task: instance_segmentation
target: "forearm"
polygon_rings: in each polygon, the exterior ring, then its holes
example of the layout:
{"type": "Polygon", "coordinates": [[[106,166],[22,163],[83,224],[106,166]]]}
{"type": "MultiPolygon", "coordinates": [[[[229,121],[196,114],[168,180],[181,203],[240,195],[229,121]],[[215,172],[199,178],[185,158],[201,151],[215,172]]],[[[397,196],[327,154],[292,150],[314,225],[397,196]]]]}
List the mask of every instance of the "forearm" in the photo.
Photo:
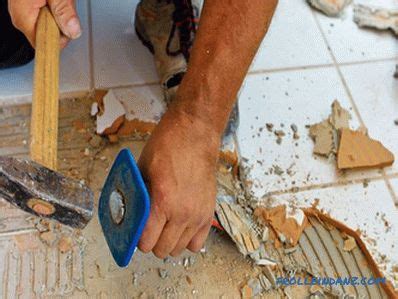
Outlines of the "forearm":
{"type": "Polygon", "coordinates": [[[268,28],[278,0],[250,0],[245,1],[211,0],[206,0],[192,52],[187,72],[179,88],[176,100],[174,105],[190,115],[195,119],[201,120],[205,123],[210,125],[216,134],[221,135],[224,129],[238,93],[249,67],[268,28]]]}

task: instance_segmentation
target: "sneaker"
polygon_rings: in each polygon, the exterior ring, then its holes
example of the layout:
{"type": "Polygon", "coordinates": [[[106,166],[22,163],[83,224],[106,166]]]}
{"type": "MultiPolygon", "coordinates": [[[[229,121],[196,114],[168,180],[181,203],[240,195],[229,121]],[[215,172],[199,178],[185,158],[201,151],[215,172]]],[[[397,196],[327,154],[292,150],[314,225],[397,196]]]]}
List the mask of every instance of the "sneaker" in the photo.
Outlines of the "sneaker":
{"type": "Polygon", "coordinates": [[[138,5],[136,10],[135,27],[138,36],[145,46],[154,54],[156,66],[164,92],[166,102],[169,103],[174,99],[179,85],[186,71],[190,53],[197,27],[202,0],[142,0],[138,5]]]}

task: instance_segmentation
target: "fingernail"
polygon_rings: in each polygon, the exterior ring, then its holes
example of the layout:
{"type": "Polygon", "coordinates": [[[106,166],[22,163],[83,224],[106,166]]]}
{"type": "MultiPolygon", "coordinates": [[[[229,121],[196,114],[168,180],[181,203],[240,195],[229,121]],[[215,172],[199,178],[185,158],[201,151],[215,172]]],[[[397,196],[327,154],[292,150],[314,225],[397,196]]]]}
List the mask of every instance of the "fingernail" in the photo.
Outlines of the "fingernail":
{"type": "Polygon", "coordinates": [[[73,39],[76,39],[80,37],[82,33],[80,23],[78,19],[77,18],[73,18],[67,23],[66,30],[67,28],[67,32],[66,32],[69,37],[73,39]]]}

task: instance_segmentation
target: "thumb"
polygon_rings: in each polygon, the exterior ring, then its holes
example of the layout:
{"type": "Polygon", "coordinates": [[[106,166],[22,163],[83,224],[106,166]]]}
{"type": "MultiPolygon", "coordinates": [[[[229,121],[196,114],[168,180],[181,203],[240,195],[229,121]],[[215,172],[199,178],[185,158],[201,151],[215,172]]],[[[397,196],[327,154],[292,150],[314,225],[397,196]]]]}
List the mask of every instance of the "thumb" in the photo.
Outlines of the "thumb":
{"type": "Polygon", "coordinates": [[[77,39],[82,34],[81,25],[76,11],[75,4],[75,0],[48,0],[48,4],[51,10],[56,22],[58,25],[62,33],[67,37],[71,39],[77,39]]]}

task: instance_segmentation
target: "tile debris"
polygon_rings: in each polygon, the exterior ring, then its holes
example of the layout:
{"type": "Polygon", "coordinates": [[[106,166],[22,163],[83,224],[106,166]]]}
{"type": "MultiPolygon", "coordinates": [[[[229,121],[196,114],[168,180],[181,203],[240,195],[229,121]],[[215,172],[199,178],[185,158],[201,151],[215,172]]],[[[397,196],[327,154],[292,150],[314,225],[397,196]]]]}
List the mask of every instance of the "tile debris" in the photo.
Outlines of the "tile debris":
{"type": "Polygon", "coordinates": [[[341,129],[341,135],[340,144],[337,156],[337,167],[340,169],[383,167],[392,165],[394,161],[394,156],[392,152],[387,149],[378,141],[372,139],[360,132],[347,129],[341,129]]]}
{"type": "MultiPolygon", "coordinates": [[[[271,199],[260,203],[248,193],[236,174],[229,172],[230,180],[228,184],[218,184],[218,190],[216,212],[222,226],[235,243],[242,254],[251,258],[257,266],[261,268],[261,273],[250,276],[240,289],[242,298],[251,298],[265,294],[275,297],[322,298],[327,297],[363,297],[380,298],[396,295],[393,286],[390,282],[380,287],[373,285],[348,287],[344,286],[320,286],[317,290],[308,288],[293,289],[289,287],[284,287],[276,283],[276,277],[327,277],[364,276],[383,277],[387,273],[382,274],[366,248],[358,232],[354,231],[336,220],[314,208],[302,209],[286,205],[281,205],[271,199]],[[316,297],[315,294],[323,294],[322,297],[316,297]],[[357,265],[367,265],[360,269],[357,265]]],[[[341,119],[332,119],[331,122],[336,126],[347,125],[346,121],[340,122],[341,119]]],[[[227,181],[228,173],[223,172],[224,180],[227,181]]],[[[388,279],[392,279],[388,272],[388,279]]]]}
{"type": "Polygon", "coordinates": [[[159,276],[163,279],[167,278],[169,273],[168,272],[166,269],[163,269],[159,268],[158,271],[159,276]]]}
{"type": "Polygon", "coordinates": [[[313,153],[321,156],[337,158],[337,169],[344,169],[383,167],[391,165],[394,161],[394,157],[392,153],[383,146],[380,142],[373,140],[368,137],[366,128],[359,128],[357,131],[349,130],[349,121],[351,117],[348,111],[341,107],[336,99],[332,104],[332,111],[329,117],[321,122],[314,124],[309,127],[309,135],[314,141],[314,146],[313,153]]]}
{"type": "Polygon", "coordinates": [[[390,30],[396,35],[398,35],[398,10],[392,10],[376,7],[371,7],[359,4],[354,6],[354,22],[358,24],[358,26],[363,27],[367,27],[376,29],[381,30],[390,30]]]}
{"type": "Polygon", "coordinates": [[[102,100],[102,104],[100,106],[104,108],[97,115],[97,128],[96,132],[100,135],[104,135],[115,134],[119,129],[123,123],[125,119],[125,114],[126,114],[125,110],[123,106],[117,98],[113,90],[109,90],[104,96],[101,100],[102,100]]]}
{"type": "Polygon", "coordinates": [[[309,127],[309,136],[313,139],[315,143],[313,152],[318,155],[328,157],[333,154],[337,154],[338,144],[338,130],[342,128],[348,128],[351,117],[348,111],[341,107],[340,103],[336,100],[331,104],[332,112],[328,118],[319,123],[314,124],[309,127]]]}
{"type": "Polygon", "coordinates": [[[139,90],[130,88],[121,88],[119,89],[102,90],[96,91],[95,98],[96,102],[93,103],[91,110],[91,115],[96,117],[97,125],[96,131],[98,135],[108,136],[111,143],[117,142],[119,137],[129,136],[134,135],[142,139],[152,132],[165,110],[165,104],[160,96],[155,91],[146,89],[139,90]]]}
{"type": "Polygon", "coordinates": [[[347,236],[347,238],[344,242],[344,245],[343,250],[346,251],[351,251],[355,248],[357,247],[356,242],[354,238],[350,236],[347,236]]]}
{"type": "Polygon", "coordinates": [[[302,210],[297,210],[297,214],[289,215],[287,213],[285,205],[280,205],[269,209],[261,207],[256,208],[254,212],[254,216],[263,224],[270,228],[274,235],[274,240],[278,245],[279,240],[283,242],[292,246],[296,245],[303,231],[307,224],[306,219],[302,210]]]}
{"type": "Polygon", "coordinates": [[[346,7],[353,1],[351,0],[307,0],[310,5],[326,14],[326,15],[335,17],[340,15],[345,8],[346,7]]]}

